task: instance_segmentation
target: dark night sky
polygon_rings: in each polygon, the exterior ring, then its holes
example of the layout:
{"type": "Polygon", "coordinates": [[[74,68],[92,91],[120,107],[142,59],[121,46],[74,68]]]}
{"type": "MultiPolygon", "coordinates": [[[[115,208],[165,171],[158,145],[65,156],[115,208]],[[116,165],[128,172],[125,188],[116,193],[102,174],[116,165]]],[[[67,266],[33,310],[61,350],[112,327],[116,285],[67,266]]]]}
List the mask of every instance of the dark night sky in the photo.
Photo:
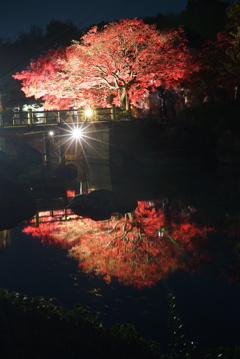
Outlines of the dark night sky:
{"type": "Polygon", "coordinates": [[[155,16],[159,13],[177,13],[183,11],[187,5],[187,0],[101,0],[77,0],[43,0],[39,1],[29,0],[5,0],[1,3],[0,18],[0,37],[14,39],[18,36],[20,31],[28,31],[30,25],[36,25],[44,29],[45,27],[52,19],[64,21],[71,20],[78,28],[83,29],[95,23],[96,24],[102,21],[112,21],[124,18],[134,18],[132,17],[143,18],[149,16],[155,16]]]}

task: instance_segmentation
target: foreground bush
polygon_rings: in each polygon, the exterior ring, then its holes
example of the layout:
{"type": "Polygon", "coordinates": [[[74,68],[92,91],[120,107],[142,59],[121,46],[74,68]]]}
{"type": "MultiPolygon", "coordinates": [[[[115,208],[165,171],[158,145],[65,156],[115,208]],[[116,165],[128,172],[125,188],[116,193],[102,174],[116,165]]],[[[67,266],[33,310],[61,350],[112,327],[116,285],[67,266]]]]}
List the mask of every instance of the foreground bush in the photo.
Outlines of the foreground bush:
{"type": "Polygon", "coordinates": [[[176,311],[175,298],[171,293],[169,296],[169,349],[167,354],[162,354],[158,343],[144,339],[138,334],[133,326],[129,324],[117,324],[110,328],[104,328],[97,318],[96,313],[91,313],[78,305],[72,310],[68,310],[62,307],[53,305],[50,298],[39,297],[33,298],[17,293],[11,293],[1,288],[0,293],[0,358],[7,359],[48,359],[63,358],[70,359],[74,358],[85,359],[207,359],[221,358],[226,359],[238,359],[240,354],[240,345],[233,348],[227,348],[223,347],[211,349],[200,349],[198,343],[192,342],[184,335],[179,315],[176,311]]]}
{"type": "Polygon", "coordinates": [[[162,358],[157,344],[146,340],[140,337],[140,336],[131,325],[116,325],[109,329],[103,328],[95,314],[91,314],[80,306],[76,306],[72,311],[52,304],[51,299],[39,297],[35,298],[31,298],[19,293],[9,293],[5,290],[0,290],[0,319],[1,323],[0,336],[0,357],[5,359],[32,358],[30,359],[67,358],[97,359],[106,358],[128,358],[141,359],[145,358],[152,359],[162,358]]]}

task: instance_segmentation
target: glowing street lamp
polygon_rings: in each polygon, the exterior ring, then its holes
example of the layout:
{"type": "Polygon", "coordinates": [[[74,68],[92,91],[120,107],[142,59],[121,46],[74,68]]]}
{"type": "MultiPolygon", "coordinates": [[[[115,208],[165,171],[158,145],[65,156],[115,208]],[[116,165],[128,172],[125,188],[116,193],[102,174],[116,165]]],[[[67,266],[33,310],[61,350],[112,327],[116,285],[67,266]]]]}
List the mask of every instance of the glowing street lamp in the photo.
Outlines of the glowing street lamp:
{"type": "Polygon", "coordinates": [[[82,138],[83,132],[83,130],[81,128],[77,127],[75,128],[73,128],[71,132],[72,138],[77,139],[78,139],[82,138]]]}
{"type": "Polygon", "coordinates": [[[90,108],[87,109],[83,112],[85,112],[85,116],[88,118],[91,118],[93,115],[93,110],[90,108]]]}

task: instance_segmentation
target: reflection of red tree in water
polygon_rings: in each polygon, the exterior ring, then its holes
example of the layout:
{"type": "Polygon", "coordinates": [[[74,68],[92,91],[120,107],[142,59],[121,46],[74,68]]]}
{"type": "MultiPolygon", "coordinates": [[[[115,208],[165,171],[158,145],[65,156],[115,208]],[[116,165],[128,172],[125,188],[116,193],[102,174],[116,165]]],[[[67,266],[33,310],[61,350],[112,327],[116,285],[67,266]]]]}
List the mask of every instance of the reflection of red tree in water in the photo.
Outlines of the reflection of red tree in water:
{"type": "Polygon", "coordinates": [[[138,207],[132,214],[128,214],[121,218],[114,217],[110,220],[97,222],[89,219],[74,220],[66,222],[40,223],[39,227],[29,226],[24,229],[25,233],[42,237],[43,241],[58,244],[69,250],[70,255],[78,258],[80,265],[86,273],[93,272],[103,275],[106,281],[111,281],[111,277],[116,277],[121,283],[141,288],[154,285],[159,281],[168,277],[169,273],[179,270],[189,270],[202,262],[205,258],[200,248],[206,242],[207,234],[212,228],[198,228],[196,224],[185,221],[181,223],[171,222],[171,228],[164,229],[166,219],[163,210],[152,208],[145,202],[138,202],[138,207]]]}

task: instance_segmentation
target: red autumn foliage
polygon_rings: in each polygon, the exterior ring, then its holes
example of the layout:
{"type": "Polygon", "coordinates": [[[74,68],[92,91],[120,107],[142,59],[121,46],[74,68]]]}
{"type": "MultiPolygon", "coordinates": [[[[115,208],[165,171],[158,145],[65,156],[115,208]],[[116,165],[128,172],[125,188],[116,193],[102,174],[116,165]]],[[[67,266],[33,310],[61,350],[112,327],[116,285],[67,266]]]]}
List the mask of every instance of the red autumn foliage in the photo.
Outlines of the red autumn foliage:
{"type": "Polygon", "coordinates": [[[151,90],[159,86],[172,89],[191,77],[196,68],[188,48],[184,32],[181,28],[177,30],[166,30],[161,32],[157,31],[156,26],[145,24],[143,20],[133,19],[134,20],[124,19],[117,22],[113,22],[104,26],[103,30],[99,31],[94,27],[77,42],[65,49],[53,51],[31,63],[28,69],[14,75],[14,78],[22,81],[22,89],[27,96],[44,97],[46,109],[57,109],[71,107],[92,106],[109,107],[109,98],[113,98],[113,104],[129,109],[130,105],[138,106],[138,101],[151,90]]]}
{"type": "Polygon", "coordinates": [[[76,191],[72,190],[67,190],[67,194],[66,192],[67,196],[67,197],[71,198],[72,196],[72,198],[76,196],[76,191]]]}
{"type": "Polygon", "coordinates": [[[64,59],[66,50],[65,48],[57,48],[59,49],[49,50],[47,53],[36,60],[32,61],[27,69],[22,71],[21,73],[17,73],[13,76],[14,78],[22,81],[22,91],[25,93],[26,97],[30,97],[34,96],[35,99],[43,98],[41,99],[46,102],[45,110],[50,109],[53,107],[60,109],[68,109],[72,104],[72,99],[68,99],[63,94],[62,97],[59,91],[57,97],[54,88],[54,84],[58,79],[61,68],[59,61],[64,59]]]}
{"type": "Polygon", "coordinates": [[[164,229],[165,217],[162,209],[151,208],[146,202],[138,202],[138,207],[133,213],[121,218],[112,217],[110,221],[94,221],[90,219],[81,219],[64,222],[40,223],[39,227],[29,226],[24,229],[24,233],[39,237],[45,242],[58,245],[69,250],[69,255],[78,259],[80,267],[87,273],[93,272],[102,275],[106,281],[110,282],[112,278],[117,278],[123,285],[132,285],[138,288],[148,287],[157,284],[160,280],[165,279],[173,272],[179,270],[187,271],[207,259],[202,248],[206,243],[208,232],[214,229],[205,227],[199,229],[196,224],[188,222],[182,223],[172,223],[171,228],[164,229]]]}

